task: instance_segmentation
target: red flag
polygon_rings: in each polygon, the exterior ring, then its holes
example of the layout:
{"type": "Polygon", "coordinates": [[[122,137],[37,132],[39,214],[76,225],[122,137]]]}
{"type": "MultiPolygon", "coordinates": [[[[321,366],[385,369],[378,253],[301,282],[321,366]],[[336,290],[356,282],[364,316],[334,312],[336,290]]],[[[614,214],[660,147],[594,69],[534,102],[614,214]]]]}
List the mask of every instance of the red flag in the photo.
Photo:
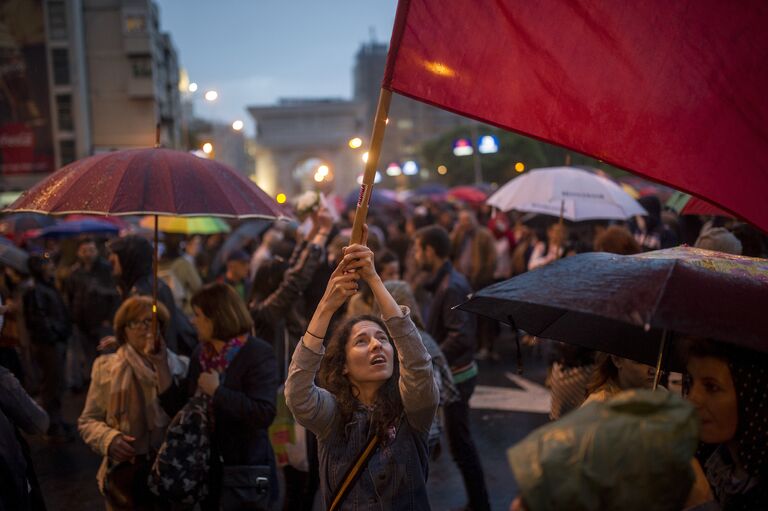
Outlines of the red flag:
{"type": "Polygon", "coordinates": [[[691,197],[680,211],[680,215],[708,215],[728,217],[732,218],[732,215],[722,210],[713,204],[696,197],[691,197]]]}
{"type": "Polygon", "coordinates": [[[509,0],[400,0],[383,84],[384,88],[473,118],[587,154],[614,165],[711,201],[768,231],[768,20],[768,3],[761,0],[726,2],[719,0],[642,0],[627,2],[576,0],[513,1],[509,0]]]}

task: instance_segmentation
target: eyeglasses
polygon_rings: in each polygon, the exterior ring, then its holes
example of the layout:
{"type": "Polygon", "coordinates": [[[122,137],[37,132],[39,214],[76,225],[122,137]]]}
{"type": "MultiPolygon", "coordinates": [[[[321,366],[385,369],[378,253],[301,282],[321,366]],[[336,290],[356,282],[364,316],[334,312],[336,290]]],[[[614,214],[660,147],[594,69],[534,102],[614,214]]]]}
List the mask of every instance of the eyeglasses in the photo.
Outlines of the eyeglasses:
{"type": "Polygon", "coordinates": [[[130,321],[127,323],[127,327],[131,329],[135,329],[139,327],[139,326],[143,326],[145,328],[149,328],[152,324],[152,319],[148,318],[149,319],[137,320],[130,321]]]}

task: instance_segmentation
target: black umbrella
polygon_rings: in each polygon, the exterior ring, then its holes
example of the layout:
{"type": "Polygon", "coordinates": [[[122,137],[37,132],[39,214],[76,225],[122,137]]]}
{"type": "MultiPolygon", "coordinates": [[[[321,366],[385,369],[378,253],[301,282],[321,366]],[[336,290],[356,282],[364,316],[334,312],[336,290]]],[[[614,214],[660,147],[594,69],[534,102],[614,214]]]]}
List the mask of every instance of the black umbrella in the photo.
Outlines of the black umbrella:
{"type": "Polygon", "coordinates": [[[27,252],[13,245],[10,245],[6,243],[0,243],[0,263],[10,267],[25,274],[29,272],[27,263],[28,259],[28,255],[27,252]]]}
{"type": "Polygon", "coordinates": [[[228,235],[226,240],[215,256],[211,264],[212,273],[216,275],[222,270],[225,260],[229,254],[244,247],[249,242],[259,237],[274,224],[274,221],[269,219],[256,219],[249,220],[241,224],[228,235]]]}
{"type": "Polygon", "coordinates": [[[714,338],[755,350],[768,351],[765,322],[768,299],[768,260],[736,256],[686,247],[679,247],[631,256],[602,253],[586,253],[564,259],[481,290],[458,308],[500,320],[535,336],[563,341],[637,360],[652,365],[657,362],[663,332],[670,331],[700,337],[714,338]]]}

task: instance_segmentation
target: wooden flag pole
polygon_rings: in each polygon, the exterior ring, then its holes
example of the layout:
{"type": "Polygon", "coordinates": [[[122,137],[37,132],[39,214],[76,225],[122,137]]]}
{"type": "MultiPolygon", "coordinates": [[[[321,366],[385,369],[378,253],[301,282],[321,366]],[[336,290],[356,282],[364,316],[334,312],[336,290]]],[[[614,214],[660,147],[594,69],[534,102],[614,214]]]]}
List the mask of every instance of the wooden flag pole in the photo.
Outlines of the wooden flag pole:
{"type": "Polygon", "coordinates": [[[371,139],[369,150],[358,201],[351,236],[350,244],[360,244],[363,239],[363,227],[366,222],[369,203],[373,187],[382,144],[387,122],[392,93],[389,89],[381,88],[371,139]]]}
{"type": "MultiPolygon", "coordinates": [[[[159,224],[158,215],[154,214],[154,239],[153,274],[152,305],[152,322],[151,329],[154,346],[152,351],[157,352],[160,347],[159,334],[158,336],[159,329],[157,299],[158,301],[158,277],[159,255],[159,224]]],[[[160,134],[161,126],[157,122],[155,137],[155,148],[160,148],[160,134]]]]}

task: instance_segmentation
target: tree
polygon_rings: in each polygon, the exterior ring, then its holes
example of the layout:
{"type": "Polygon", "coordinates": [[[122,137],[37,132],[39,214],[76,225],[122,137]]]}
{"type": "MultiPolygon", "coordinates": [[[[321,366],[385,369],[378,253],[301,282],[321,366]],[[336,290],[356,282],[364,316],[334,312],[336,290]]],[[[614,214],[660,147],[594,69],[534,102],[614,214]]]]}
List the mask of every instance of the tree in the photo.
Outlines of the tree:
{"type": "MultiPolygon", "coordinates": [[[[526,171],[534,168],[565,165],[567,156],[570,155],[570,166],[586,166],[598,168],[615,177],[626,174],[626,172],[589,157],[570,151],[560,147],[507,131],[481,124],[477,130],[478,136],[491,135],[496,137],[499,143],[499,152],[492,154],[480,154],[483,178],[484,182],[502,184],[521,174],[514,170],[517,162],[523,163],[526,171]]],[[[472,139],[470,126],[463,126],[445,133],[423,144],[420,151],[423,168],[429,168],[434,174],[431,180],[450,186],[474,183],[474,156],[454,156],[453,151],[454,142],[461,138],[472,139]],[[440,164],[446,166],[449,172],[443,176],[438,175],[435,171],[440,164]]]]}

